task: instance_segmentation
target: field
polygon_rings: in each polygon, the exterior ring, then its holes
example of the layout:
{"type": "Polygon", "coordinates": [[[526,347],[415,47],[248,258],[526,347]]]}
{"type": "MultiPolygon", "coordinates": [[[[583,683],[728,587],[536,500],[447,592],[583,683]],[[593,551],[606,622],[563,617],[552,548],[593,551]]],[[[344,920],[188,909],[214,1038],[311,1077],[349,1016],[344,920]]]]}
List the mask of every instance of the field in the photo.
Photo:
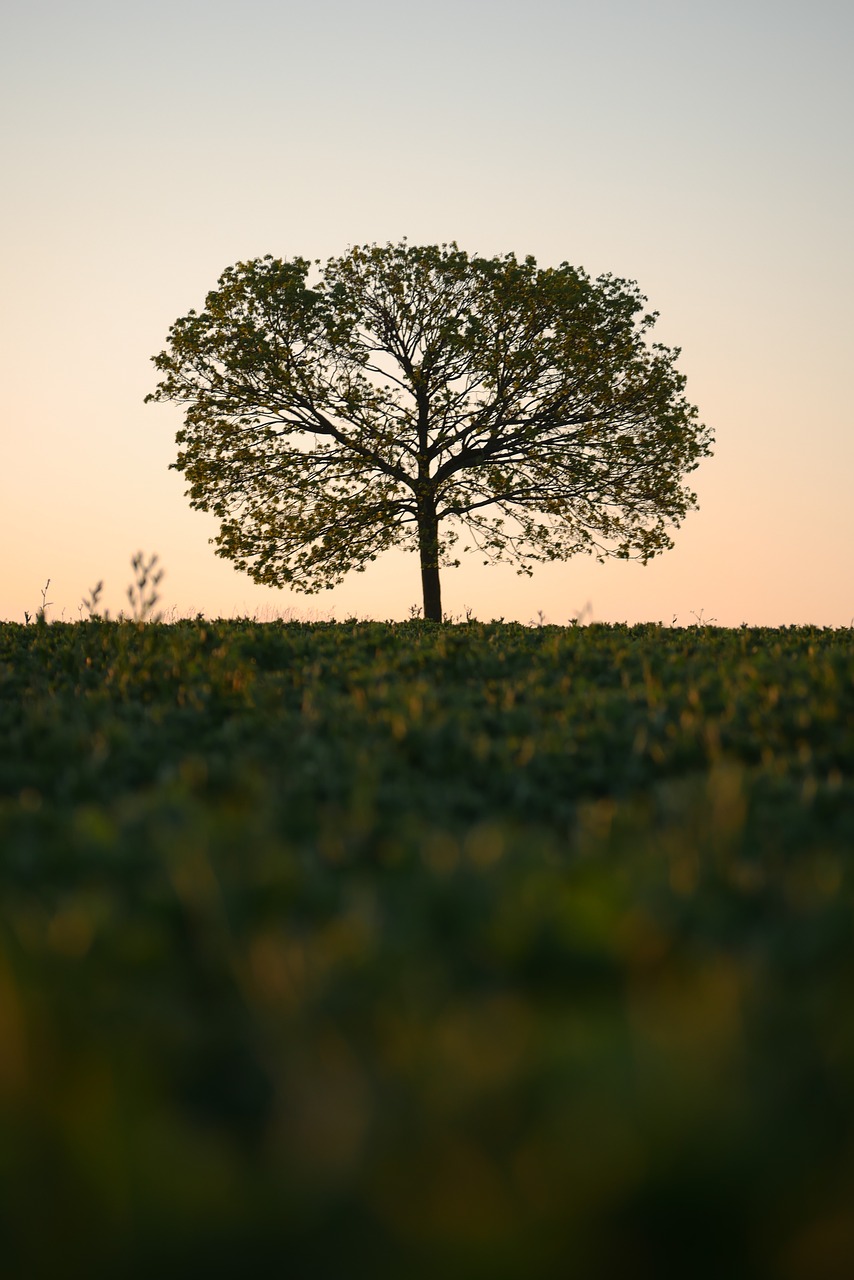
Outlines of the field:
{"type": "Polygon", "coordinates": [[[854,1275],[854,644],[851,630],[392,624],[209,623],[200,619],[167,625],[101,621],[0,627],[0,1233],[4,1276],[230,1274],[486,1277],[728,1277],[828,1280],[854,1275]]]}

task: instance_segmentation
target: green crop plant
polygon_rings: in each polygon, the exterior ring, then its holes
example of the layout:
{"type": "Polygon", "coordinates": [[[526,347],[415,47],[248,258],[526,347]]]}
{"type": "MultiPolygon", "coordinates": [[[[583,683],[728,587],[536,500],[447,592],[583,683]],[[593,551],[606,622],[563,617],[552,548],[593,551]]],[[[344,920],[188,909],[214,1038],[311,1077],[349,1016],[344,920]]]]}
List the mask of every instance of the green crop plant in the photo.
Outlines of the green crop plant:
{"type": "Polygon", "coordinates": [[[387,1274],[464,1277],[671,1275],[809,1280],[854,1269],[849,1217],[854,1188],[854,865],[854,637],[849,629],[486,624],[209,622],[201,618],[141,626],[132,620],[0,626],[0,1207],[5,1275],[170,1275],[286,1268],[296,1275],[387,1274]]]}

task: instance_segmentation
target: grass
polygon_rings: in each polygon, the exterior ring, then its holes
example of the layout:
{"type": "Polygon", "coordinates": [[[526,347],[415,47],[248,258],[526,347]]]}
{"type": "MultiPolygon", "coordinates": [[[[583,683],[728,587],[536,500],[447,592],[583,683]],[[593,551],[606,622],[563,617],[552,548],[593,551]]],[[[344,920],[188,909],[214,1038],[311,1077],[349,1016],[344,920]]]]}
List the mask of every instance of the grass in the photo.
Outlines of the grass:
{"type": "Polygon", "coordinates": [[[854,1013],[854,639],[850,630],[396,624],[152,623],[0,624],[0,1220],[9,1276],[281,1270],[301,1278],[360,1273],[492,1278],[553,1275],[831,1278],[854,1268],[854,1013]]]}

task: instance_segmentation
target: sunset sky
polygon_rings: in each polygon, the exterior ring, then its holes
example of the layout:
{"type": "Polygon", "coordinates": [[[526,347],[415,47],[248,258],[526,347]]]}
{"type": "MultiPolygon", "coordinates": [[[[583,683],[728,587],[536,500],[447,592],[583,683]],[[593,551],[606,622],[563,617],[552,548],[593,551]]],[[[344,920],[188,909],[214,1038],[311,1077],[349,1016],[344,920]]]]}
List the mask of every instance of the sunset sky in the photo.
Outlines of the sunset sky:
{"type": "Polygon", "coordinates": [[[0,207],[2,398],[0,618],[21,621],[38,608],[48,578],[49,618],[77,619],[81,598],[101,578],[107,607],[123,608],[133,552],[157,553],[164,568],[161,605],[169,614],[404,618],[421,599],[417,560],[393,553],[330,593],[311,597],[257,586],[213,554],[214,519],[192,511],[173,462],[180,409],[142,403],[157,379],[151,363],[175,318],[198,306],[226,266],[262,254],[327,258],[363,242],[457,243],[471,253],[534,255],[542,267],[563,262],[636,280],[661,316],[655,336],[681,348],[688,396],[716,434],[715,454],[691,478],[701,506],[675,535],[675,548],[647,566],[576,558],[520,579],[511,568],[483,568],[478,557],[442,577],[446,612],[486,618],[641,622],[848,626],[854,622],[854,413],[849,382],[854,334],[854,7],[849,0],[618,0],[432,3],[253,0],[151,0],[133,7],[118,0],[9,0],[0,19],[4,197],[0,207]]]}

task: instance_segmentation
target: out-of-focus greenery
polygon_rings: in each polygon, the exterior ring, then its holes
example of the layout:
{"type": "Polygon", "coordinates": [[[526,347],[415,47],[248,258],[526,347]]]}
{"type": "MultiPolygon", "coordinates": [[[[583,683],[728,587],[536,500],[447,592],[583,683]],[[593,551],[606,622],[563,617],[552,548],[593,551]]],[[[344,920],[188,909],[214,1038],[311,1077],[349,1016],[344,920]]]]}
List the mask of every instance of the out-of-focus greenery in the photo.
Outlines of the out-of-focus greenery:
{"type": "Polygon", "coordinates": [[[168,624],[0,625],[0,1266],[8,1277],[261,1273],[315,1278],[362,1274],[427,1277],[666,1276],[822,1280],[854,1274],[854,644],[851,630],[451,625],[209,623],[168,624]]]}

